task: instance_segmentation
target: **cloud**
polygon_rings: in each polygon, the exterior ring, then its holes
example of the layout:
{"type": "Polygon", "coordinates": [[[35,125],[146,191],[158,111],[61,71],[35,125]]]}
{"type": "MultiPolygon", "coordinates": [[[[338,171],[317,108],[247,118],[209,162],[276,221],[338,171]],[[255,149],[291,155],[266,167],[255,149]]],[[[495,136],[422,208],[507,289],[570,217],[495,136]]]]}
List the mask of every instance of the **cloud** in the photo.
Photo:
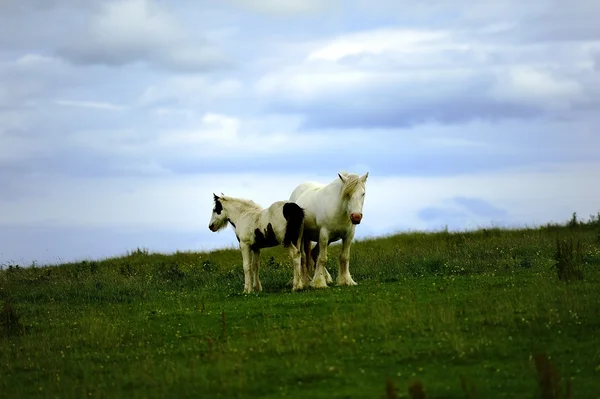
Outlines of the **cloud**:
{"type": "Polygon", "coordinates": [[[231,103],[242,105],[247,100],[242,97],[245,83],[233,77],[222,79],[210,79],[205,76],[176,75],[169,76],[162,80],[149,83],[135,101],[136,106],[164,113],[182,111],[187,113],[196,112],[200,109],[210,108],[217,111],[225,111],[231,103]]]}
{"type": "Polygon", "coordinates": [[[438,228],[444,224],[450,229],[454,229],[475,228],[483,226],[488,226],[493,224],[497,225],[499,221],[505,220],[510,213],[504,209],[501,209],[480,198],[456,197],[443,201],[444,206],[432,206],[421,209],[418,213],[419,218],[427,222],[430,228],[438,228]]]}
{"type": "Polygon", "coordinates": [[[317,13],[329,11],[340,6],[342,3],[337,0],[289,0],[284,2],[275,0],[263,0],[259,1],[249,0],[226,0],[230,3],[241,7],[248,10],[276,17],[296,17],[300,16],[313,15],[317,13]]]}
{"type": "Polygon", "coordinates": [[[596,22],[596,17],[600,11],[600,6],[596,1],[590,0],[581,0],[568,5],[570,7],[564,7],[564,3],[557,0],[543,2],[544,8],[537,13],[528,15],[523,18],[518,31],[520,37],[525,40],[532,41],[568,41],[572,42],[577,41],[588,41],[592,40],[597,41],[600,37],[600,28],[596,22]]]}
{"type": "Polygon", "coordinates": [[[104,102],[82,101],[59,100],[55,100],[54,103],[63,106],[72,107],[89,108],[94,109],[112,111],[122,111],[126,107],[117,105],[104,102]]]}
{"type": "Polygon", "coordinates": [[[324,42],[306,54],[304,62],[265,75],[257,82],[255,89],[273,111],[305,115],[305,128],[401,127],[433,122],[454,124],[477,120],[523,119],[563,117],[576,107],[597,104],[599,77],[590,67],[592,61],[591,54],[582,47],[574,55],[578,58],[565,65],[549,61],[551,49],[546,46],[544,62],[540,63],[539,54],[525,55],[519,46],[496,47],[492,52],[489,45],[441,30],[376,29],[334,37],[324,42]],[[520,57],[519,62],[503,67],[497,65],[498,57],[520,57]]]}
{"type": "Polygon", "coordinates": [[[74,36],[70,42],[58,49],[58,54],[73,63],[88,65],[98,64],[112,66],[119,66],[139,62],[147,62],[165,68],[181,71],[206,71],[218,68],[230,67],[232,61],[219,49],[210,44],[206,39],[196,36],[190,39],[180,27],[167,8],[149,0],[124,0],[107,2],[100,13],[92,16],[88,27],[82,36],[74,36]]]}

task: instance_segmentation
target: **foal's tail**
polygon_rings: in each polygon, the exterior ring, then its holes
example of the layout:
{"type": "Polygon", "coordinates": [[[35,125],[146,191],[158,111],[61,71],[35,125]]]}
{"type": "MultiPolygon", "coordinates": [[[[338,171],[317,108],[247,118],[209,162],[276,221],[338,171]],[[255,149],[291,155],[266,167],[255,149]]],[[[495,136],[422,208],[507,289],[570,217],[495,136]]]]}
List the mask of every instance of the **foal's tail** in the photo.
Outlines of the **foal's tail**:
{"type": "Polygon", "coordinates": [[[292,243],[297,244],[300,237],[301,232],[302,232],[305,215],[304,210],[297,204],[293,202],[288,202],[283,205],[283,215],[287,222],[283,243],[285,247],[289,246],[292,243]]]}

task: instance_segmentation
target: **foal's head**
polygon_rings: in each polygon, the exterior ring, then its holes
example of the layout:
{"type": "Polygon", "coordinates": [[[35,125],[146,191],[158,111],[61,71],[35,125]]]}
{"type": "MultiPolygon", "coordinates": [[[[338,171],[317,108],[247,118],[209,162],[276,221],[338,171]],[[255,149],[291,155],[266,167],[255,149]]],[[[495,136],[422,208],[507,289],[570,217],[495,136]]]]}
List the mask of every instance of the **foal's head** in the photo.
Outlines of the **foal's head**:
{"type": "Polygon", "coordinates": [[[361,176],[354,174],[343,173],[338,175],[343,184],[342,192],[343,200],[346,206],[345,208],[351,221],[355,225],[360,224],[363,216],[363,208],[366,190],[366,181],[368,177],[368,171],[365,175],[361,176]]]}
{"type": "Polygon", "coordinates": [[[211,231],[216,232],[226,227],[228,223],[228,217],[227,212],[224,208],[222,204],[222,198],[213,193],[214,199],[214,206],[211,218],[208,226],[211,231]]]}

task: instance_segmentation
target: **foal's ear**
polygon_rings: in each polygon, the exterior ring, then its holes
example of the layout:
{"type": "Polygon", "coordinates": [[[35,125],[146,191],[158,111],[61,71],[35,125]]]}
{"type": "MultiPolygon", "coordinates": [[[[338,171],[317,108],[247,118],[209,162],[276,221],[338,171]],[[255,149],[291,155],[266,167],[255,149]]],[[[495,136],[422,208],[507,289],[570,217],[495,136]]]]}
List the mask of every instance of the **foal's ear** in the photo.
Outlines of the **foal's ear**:
{"type": "Polygon", "coordinates": [[[341,181],[345,183],[346,181],[346,180],[339,172],[338,175],[341,180],[341,181]]]}
{"type": "Polygon", "coordinates": [[[364,174],[361,178],[361,180],[364,182],[366,182],[367,178],[368,178],[369,172],[366,172],[365,175],[364,174]]]}
{"type": "Polygon", "coordinates": [[[215,194],[213,192],[214,201],[218,201],[219,199],[219,197],[215,194]]]}

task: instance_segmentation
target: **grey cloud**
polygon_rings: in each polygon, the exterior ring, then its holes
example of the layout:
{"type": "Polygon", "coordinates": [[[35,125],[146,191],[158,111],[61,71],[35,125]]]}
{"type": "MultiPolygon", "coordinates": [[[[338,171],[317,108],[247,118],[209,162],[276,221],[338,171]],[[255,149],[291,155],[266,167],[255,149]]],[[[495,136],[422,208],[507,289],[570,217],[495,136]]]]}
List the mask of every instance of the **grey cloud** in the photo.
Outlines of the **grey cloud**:
{"type": "Polygon", "coordinates": [[[55,55],[76,65],[120,66],[139,63],[179,72],[203,72],[236,67],[233,55],[226,52],[219,41],[210,40],[198,29],[186,30],[180,20],[159,2],[137,0],[99,2],[91,0],[86,2],[71,0],[42,2],[37,0],[11,1],[0,4],[0,45],[5,52],[11,51],[16,55],[26,51],[55,55]]]}
{"type": "Polygon", "coordinates": [[[600,39],[600,26],[598,23],[598,16],[600,13],[600,3],[593,0],[579,0],[566,4],[562,1],[558,0],[552,0],[546,3],[546,8],[540,12],[532,15],[527,15],[522,18],[517,31],[518,35],[521,40],[541,41],[583,41],[596,40],[600,39]]]}
{"type": "Polygon", "coordinates": [[[150,43],[142,46],[120,47],[108,47],[92,38],[87,39],[58,48],[57,55],[77,65],[103,65],[112,67],[138,63],[147,63],[178,72],[205,72],[215,70],[231,69],[236,65],[232,58],[228,57],[216,48],[196,46],[188,44],[181,44],[174,48],[170,47],[155,46],[150,43]]]}
{"type": "Polygon", "coordinates": [[[600,50],[593,55],[593,65],[594,69],[596,72],[600,72],[600,50]]]}
{"type": "Polygon", "coordinates": [[[443,124],[460,124],[475,120],[497,121],[504,119],[521,119],[532,118],[543,114],[543,110],[538,107],[508,100],[498,100],[489,95],[489,91],[494,81],[494,77],[482,75],[459,79],[453,82],[436,79],[429,85],[387,82],[348,89],[343,93],[325,93],[303,102],[275,96],[272,102],[272,110],[281,112],[300,113],[304,115],[303,129],[342,128],[395,128],[410,127],[425,123],[435,122],[443,124]],[[447,86],[446,90],[439,91],[443,86],[447,86]]]}

